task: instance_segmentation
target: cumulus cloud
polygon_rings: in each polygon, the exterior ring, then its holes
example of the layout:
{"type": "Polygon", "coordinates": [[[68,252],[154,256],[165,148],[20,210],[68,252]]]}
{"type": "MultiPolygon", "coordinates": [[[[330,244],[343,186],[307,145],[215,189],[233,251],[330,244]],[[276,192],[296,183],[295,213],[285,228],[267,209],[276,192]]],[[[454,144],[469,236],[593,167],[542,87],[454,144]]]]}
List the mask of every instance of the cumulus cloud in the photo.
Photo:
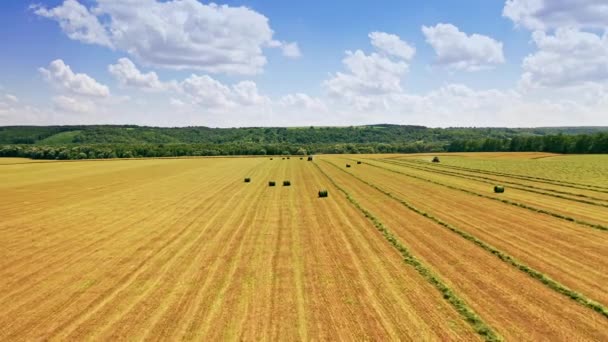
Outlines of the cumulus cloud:
{"type": "Polygon", "coordinates": [[[94,15],[84,6],[75,0],[65,0],[62,5],[51,9],[48,9],[40,5],[35,5],[31,7],[37,15],[58,21],[60,26],[69,38],[89,44],[95,44],[109,47],[113,47],[106,30],[95,15],[94,15]]]}
{"type": "Polygon", "coordinates": [[[108,71],[118,80],[121,85],[148,90],[161,90],[169,88],[169,84],[165,84],[159,80],[158,75],[154,72],[142,73],[129,58],[120,58],[116,64],[108,65],[108,71]]]}
{"type": "Polygon", "coordinates": [[[5,94],[5,98],[8,102],[13,103],[18,103],[19,101],[18,97],[14,95],[10,94],[5,94]]]}
{"type": "Polygon", "coordinates": [[[80,113],[86,113],[91,112],[95,105],[90,101],[61,95],[59,96],[53,97],[52,101],[56,109],[63,112],[80,113]]]}
{"type": "Polygon", "coordinates": [[[583,32],[573,28],[558,28],[553,36],[540,31],[533,32],[532,39],[539,50],[526,57],[523,62],[524,72],[522,76],[521,84],[526,87],[553,87],[574,86],[588,83],[608,81],[608,32],[601,36],[587,32],[583,32]]]}
{"type": "Polygon", "coordinates": [[[512,20],[515,24],[531,30],[547,30],[562,27],[591,28],[604,28],[608,27],[608,3],[604,0],[507,0],[503,12],[503,16],[512,20]]]}
{"type": "Polygon", "coordinates": [[[371,44],[380,51],[393,56],[401,58],[405,60],[411,60],[415,54],[416,50],[406,42],[400,39],[400,37],[396,35],[383,32],[371,32],[368,36],[371,40],[371,44]]]}
{"type": "Polygon", "coordinates": [[[295,42],[291,42],[293,43],[282,43],[281,46],[282,52],[284,56],[292,58],[297,58],[301,57],[301,52],[297,43],[295,42]]]}
{"type": "Polygon", "coordinates": [[[47,68],[39,68],[40,73],[44,76],[47,81],[61,90],[69,92],[73,94],[84,96],[101,98],[110,96],[110,92],[108,87],[99,83],[94,79],[86,74],[82,73],[74,73],[69,66],[65,64],[63,60],[58,59],[51,62],[47,68]]]}
{"type": "Polygon", "coordinates": [[[203,106],[207,108],[220,109],[233,109],[240,106],[246,106],[265,105],[271,101],[268,97],[260,95],[256,84],[251,81],[243,81],[231,86],[227,86],[207,75],[192,75],[179,83],[179,91],[190,99],[192,103],[203,106]]]}
{"type": "Polygon", "coordinates": [[[145,65],[176,69],[202,70],[210,73],[253,74],[260,73],[267,61],[262,48],[280,47],[287,57],[297,57],[301,54],[296,43],[277,43],[273,38],[274,33],[265,16],[246,7],[234,7],[226,5],[204,4],[196,0],[97,0],[97,5],[92,9],[88,9],[74,0],[65,0],[61,6],[50,9],[40,6],[34,8],[35,14],[58,21],[69,38],[89,43],[103,45],[127,52],[134,58],[145,65]]]}
{"type": "Polygon", "coordinates": [[[487,36],[476,34],[467,35],[466,33],[462,32],[454,25],[440,23],[433,27],[422,26],[422,31],[426,38],[426,40],[434,49],[437,56],[436,63],[447,67],[453,69],[472,71],[489,68],[505,62],[503,51],[503,44],[487,36]]]}
{"type": "Polygon", "coordinates": [[[314,111],[327,111],[327,107],[321,99],[313,97],[303,93],[296,93],[294,94],[289,94],[282,97],[278,102],[278,104],[284,107],[302,108],[314,111]]]}

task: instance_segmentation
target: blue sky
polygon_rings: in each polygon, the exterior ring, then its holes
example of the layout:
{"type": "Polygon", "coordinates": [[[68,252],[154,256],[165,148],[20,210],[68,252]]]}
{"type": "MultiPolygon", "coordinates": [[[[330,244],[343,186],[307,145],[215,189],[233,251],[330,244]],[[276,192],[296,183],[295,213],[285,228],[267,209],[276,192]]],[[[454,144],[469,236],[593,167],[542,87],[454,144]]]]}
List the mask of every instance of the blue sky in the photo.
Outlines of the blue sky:
{"type": "Polygon", "coordinates": [[[375,1],[229,1],[213,3],[194,0],[73,0],[31,1],[9,0],[0,4],[0,41],[4,45],[0,57],[0,125],[25,124],[68,124],[123,123],[170,126],[203,125],[216,127],[253,126],[348,125],[376,123],[418,124],[430,126],[517,126],[608,125],[608,4],[600,0],[553,0],[375,1]]]}

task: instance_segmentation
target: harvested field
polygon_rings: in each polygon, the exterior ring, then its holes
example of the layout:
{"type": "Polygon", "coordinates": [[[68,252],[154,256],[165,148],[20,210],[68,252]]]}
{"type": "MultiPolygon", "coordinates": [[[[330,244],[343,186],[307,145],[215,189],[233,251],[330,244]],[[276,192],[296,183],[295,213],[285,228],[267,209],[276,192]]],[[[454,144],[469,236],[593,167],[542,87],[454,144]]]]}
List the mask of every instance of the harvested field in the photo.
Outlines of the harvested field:
{"type": "Polygon", "coordinates": [[[39,162],[14,158],[0,161],[0,340],[498,340],[537,341],[608,340],[608,231],[596,227],[608,226],[608,193],[603,192],[602,159],[572,157],[580,173],[567,177],[574,169],[554,162],[543,175],[532,171],[540,161],[555,160],[568,164],[571,158],[545,154],[439,154],[442,163],[431,163],[432,155],[317,156],[310,163],[277,163],[266,158],[205,158],[39,162]],[[271,180],[290,180],[292,187],[268,187],[271,180]],[[494,184],[506,185],[504,194],[493,193],[494,184]],[[321,189],[328,189],[330,197],[318,198],[321,189]],[[534,209],[558,214],[553,216],[534,209]]]}

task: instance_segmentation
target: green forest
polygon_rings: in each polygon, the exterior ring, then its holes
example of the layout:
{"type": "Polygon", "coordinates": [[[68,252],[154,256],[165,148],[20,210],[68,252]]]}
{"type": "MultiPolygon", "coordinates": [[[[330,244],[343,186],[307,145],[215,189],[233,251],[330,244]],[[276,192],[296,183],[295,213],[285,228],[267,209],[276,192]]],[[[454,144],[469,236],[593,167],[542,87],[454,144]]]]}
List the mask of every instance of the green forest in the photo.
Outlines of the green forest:
{"type": "Polygon", "coordinates": [[[112,126],[10,126],[0,127],[0,157],[24,157],[36,159],[82,159],[195,156],[244,155],[303,155],[323,153],[388,153],[506,151],[530,151],[564,153],[608,153],[608,127],[509,128],[429,128],[422,126],[394,125],[380,125],[341,127],[296,127],[292,128],[270,127],[228,128],[190,127],[172,128],[150,127],[126,125],[112,126]]]}

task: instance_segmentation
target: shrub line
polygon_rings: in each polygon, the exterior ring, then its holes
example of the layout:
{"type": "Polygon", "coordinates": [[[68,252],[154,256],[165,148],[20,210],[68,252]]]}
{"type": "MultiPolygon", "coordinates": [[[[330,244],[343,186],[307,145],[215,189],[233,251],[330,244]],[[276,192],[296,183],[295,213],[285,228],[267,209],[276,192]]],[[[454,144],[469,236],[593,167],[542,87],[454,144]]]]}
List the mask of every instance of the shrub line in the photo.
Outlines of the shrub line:
{"type": "MultiPolygon", "coordinates": [[[[588,227],[603,231],[608,231],[608,227],[598,224],[591,223],[560,214],[537,208],[524,204],[481,194],[473,191],[438,182],[417,176],[369,163],[365,161],[365,164],[384,170],[403,175],[420,180],[445,187],[470,194],[479,197],[493,200],[539,213],[547,215],[588,227]]],[[[379,160],[380,162],[389,163],[387,162],[379,160]]]]}
{"type": "Polygon", "coordinates": [[[344,194],[349,202],[363,214],[395,249],[399,251],[402,256],[405,263],[411,266],[428,282],[441,292],[442,296],[465,320],[485,341],[503,341],[502,337],[496,333],[493,329],[478,316],[472,308],[451,289],[436,275],[406,248],[379,219],[361,205],[343,188],[334,181],[324,170],[319,167],[317,163],[314,163],[318,170],[340,191],[344,194]]]}
{"type": "Polygon", "coordinates": [[[471,234],[461,230],[455,226],[443,221],[436,217],[417,208],[406,201],[363,179],[347,171],[342,169],[327,160],[326,162],[363,183],[375,189],[398,202],[407,208],[417,213],[446,228],[494,255],[502,261],[507,263],[532,277],[553,290],[577,302],[578,303],[599,313],[606,318],[608,318],[608,309],[598,302],[596,302],[562,284],[539,271],[538,271],[518,260],[506,253],[479,239],[471,234]]]}

